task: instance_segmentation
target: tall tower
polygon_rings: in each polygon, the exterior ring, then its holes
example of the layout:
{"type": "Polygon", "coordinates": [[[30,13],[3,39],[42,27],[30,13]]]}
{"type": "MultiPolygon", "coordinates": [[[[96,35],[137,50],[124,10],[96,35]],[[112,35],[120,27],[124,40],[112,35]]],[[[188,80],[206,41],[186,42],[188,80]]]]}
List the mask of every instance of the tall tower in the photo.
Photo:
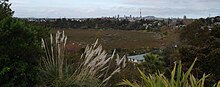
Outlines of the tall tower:
{"type": "Polygon", "coordinates": [[[120,17],[119,13],[117,16],[117,19],[121,18],[120,17]]]}
{"type": "Polygon", "coordinates": [[[142,18],[141,8],[140,11],[140,18],[142,18]]]}
{"type": "Polygon", "coordinates": [[[188,18],[184,15],[183,19],[186,20],[188,18]]]}

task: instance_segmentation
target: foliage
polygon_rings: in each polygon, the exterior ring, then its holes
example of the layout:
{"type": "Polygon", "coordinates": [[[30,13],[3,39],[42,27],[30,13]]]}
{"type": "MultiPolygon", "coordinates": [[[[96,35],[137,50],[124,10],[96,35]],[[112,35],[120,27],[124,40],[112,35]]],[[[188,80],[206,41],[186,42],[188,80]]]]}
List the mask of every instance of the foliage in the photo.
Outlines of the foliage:
{"type": "MultiPolygon", "coordinates": [[[[169,79],[165,76],[164,75],[164,74],[159,73],[153,74],[149,74],[147,77],[140,69],[139,71],[141,75],[142,80],[143,78],[143,83],[133,83],[128,80],[122,80],[124,81],[119,84],[120,85],[127,85],[133,87],[204,87],[205,82],[206,78],[210,75],[207,75],[203,74],[203,77],[200,79],[195,78],[194,75],[191,74],[191,71],[196,61],[196,58],[190,67],[187,72],[184,73],[182,70],[182,65],[180,61],[177,67],[176,63],[171,73],[171,79],[169,79]]],[[[220,87],[220,80],[219,82],[216,87],[220,87]]],[[[215,87],[215,85],[213,86],[215,87]]]]}
{"type": "Polygon", "coordinates": [[[202,69],[201,70],[206,73],[210,73],[211,75],[209,80],[208,78],[209,82],[210,83],[214,83],[219,80],[220,80],[220,73],[219,75],[220,69],[220,64],[219,66],[220,58],[219,60],[220,56],[220,48],[219,48],[212,50],[206,57],[206,58],[202,61],[206,63],[202,64],[201,65],[202,69]]]}
{"type": "Polygon", "coordinates": [[[97,46],[97,40],[96,43],[91,46],[87,46],[84,53],[82,54],[81,58],[78,58],[79,62],[77,63],[72,62],[68,62],[70,58],[65,58],[65,49],[67,37],[64,35],[64,31],[61,33],[58,31],[55,38],[55,42],[53,37],[51,33],[51,36],[50,42],[49,44],[42,39],[43,45],[42,45],[45,50],[46,55],[42,57],[40,63],[40,69],[41,75],[40,79],[42,80],[42,86],[50,86],[61,87],[59,86],[67,87],[71,86],[82,87],[82,86],[87,87],[94,87],[105,86],[115,73],[122,71],[120,70],[125,67],[126,63],[125,55],[121,60],[117,54],[116,59],[114,59],[115,51],[114,51],[112,55],[108,55],[105,50],[103,50],[101,45],[97,46]],[[116,62],[116,67],[110,69],[111,65],[115,63],[112,62],[116,62]],[[73,67],[77,65],[75,64],[79,64],[79,66],[75,67],[73,67]]]}
{"type": "Polygon", "coordinates": [[[186,27],[186,29],[183,29],[181,35],[181,41],[182,45],[179,47],[178,52],[177,59],[172,60],[174,61],[177,60],[181,60],[183,64],[184,69],[186,69],[186,67],[190,66],[190,63],[192,63],[194,59],[192,58],[198,58],[198,62],[195,66],[193,70],[193,74],[199,78],[203,76],[203,73],[207,73],[212,75],[206,80],[207,86],[210,86],[210,84],[213,84],[220,80],[220,76],[219,75],[220,69],[219,65],[213,65],[215,64],[219,61],[220,61],[219,57],[220,53],[219,55],[220,49],[219,51],[220,45],[219,38],[220,32],[219,25],[214,25],[214,23],[209,23],[211,22],[204,20],[206,19],[201,19],[195,21],[191,24],[186,27]]]}
{"type": "Polygon", "coordinates": [[[211,35],[215,37],[220,38],[220,26],[214,26],[214,28],[212,30],[211,35]]]}
{"type": "Polygon", "coordinates": [[[208,37],[207,34],[208,36],[207,32],[208,34],[207,30],[208,32],[208,28],[201,29],[201,27],[205,25],[204,23],[198,20],[194,21],[191,25],[190,23],[186,28],[182,30],[180,37],[180,38],[182,42],[183,43],[195,45],[200,45],[200,43],[204,43],[204,41],[206,41],[208,37]]]}
{"type": "Polygon", "coordinates": [[[147,54],[145,57],[144,55],[145,61],[142,63],[143,67],[146,67],[145,71],[149,73],[154,73],[158,71],[162,71],[160,72],[164,71],[165,66],[164,68],[165,64],[165,63],[162,57],[156,54],[147,54]]]}
{"type": "Polygon", "coordinates": [[[11,17],[13,14],[15,12],[10,9],[11,4],[8,3],[8,0],[0,0],[0,20],[1,20],[7,17],[11,17]]]}
{"type": "Polygon", "coordinates": [[[38,81],[38,70],[39,72],[38,65],[38,58],[40,58],[42,51],[40,47],[40,42],[39,38],[43,38],[42,37],[37,37],[42,35],[38,35],[40,30],[41,29],[36,28],[36,27],[25,24],[23,21],[8,17],[10,18],[6,18],[1,21],[0,22],[0,55],[0,68],[1,72],[0,79],[0,85],[1,87],[14,86],[20,86],[24,87],[29,86],[34,86],[38,81]]]}
{"type": "Polygon", "coordinates": [[[167,67],[171,67],[169,66],[173,64],[171,57],[172,55],[170,54],[174,54],[176,49],[174,46],[176,45],[173,43],[169,44],[171,45],[165,46],[167,47],[163,49],[161,56],[163,56],[165,62],[165,66],[167,67]]]}

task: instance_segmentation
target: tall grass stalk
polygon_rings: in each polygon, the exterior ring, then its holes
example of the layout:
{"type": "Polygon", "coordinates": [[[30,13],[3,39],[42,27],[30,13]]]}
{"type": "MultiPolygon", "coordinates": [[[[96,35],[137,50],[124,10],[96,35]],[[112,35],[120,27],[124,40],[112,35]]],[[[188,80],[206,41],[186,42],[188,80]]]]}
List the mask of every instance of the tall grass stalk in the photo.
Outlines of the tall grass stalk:
{"type": "Polygon", "coordinates": [[[41,79],[43,81],[42,85],[45,86],[53,86],[58,87],[63,86],[61,87],[71,86],[75,86],[79,87],[83,86],[96,87],[106,86],[106,83],[107,85],[109,79],[113,77],[112,76],[118,72],[120,72],[122,68],[126,67],[126,59],[124,55],[121,59],[118,55],[116,56],[115,57],[116,52],[115,49],[111,55],[107,54],[105,50],[103,50],[102,46],[98,44],[98,40],[92,45],[91,46],[87,45],[84,52],[81,56],[81,58],[77,58],[81,61],[79,66],[76,69],[72,66],[76,64],[74,63],[68,63],[69,60],[64,57],[65,53],[65,49],[67,38],[67,36],[65,36],[64,31],[59,33],[59,30],[56,34],[55,39],[51,33],[50,38],[50,44],[46,44],[48,43],[43,39],[42,40],[42,47],[44,48],[45,52],[45,56],[41,59],[40,63],[41,79]],[[109,70],[112,65],[113,64],[117,64],[117,65],[113,70],[109,70]],[[117,62],[115,63],[110,64],[112,63],[111,62],[117,62]]]}
{"type": "MultiPolygon", "coordinates": [[[[137,84],[139,83],[135,82],[137,83],[133,83],[128,80],[122,80],[124,81],[118,84],[121,85],[127,85],[133,87],[204,87],[205,79],[210,75],[206,75],[204,74],[202,78],[198,79],[194,77],[191,73],[191,71],[197,59],[195,59],[195,60],[190,67],[187,72],[184,73],[182,70],[182,66],[180,61],[177,67],[177,65],[175,62],[175,65],[171,73],[171,77],[170,79],[165,76],[163,75],[165,74],[158,73],[154,74],[150,74],[147,76],[139,69],[138,69],[141,75],[142,80],[143,78],[144,83],[137,84]]],[[[217,84],[212,87],[220,87],[220,82],[219,80],[218,84],[217,84]]]]}

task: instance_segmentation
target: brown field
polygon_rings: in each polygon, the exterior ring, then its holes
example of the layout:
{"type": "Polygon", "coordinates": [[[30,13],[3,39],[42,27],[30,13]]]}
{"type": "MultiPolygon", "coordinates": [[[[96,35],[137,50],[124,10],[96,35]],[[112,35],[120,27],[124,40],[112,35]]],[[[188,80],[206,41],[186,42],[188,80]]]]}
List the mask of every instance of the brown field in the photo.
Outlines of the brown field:
{"type": "MultiPolygon", "coordinates": [[[[132,30],[104,30],[90,29],[84,30],[86,29],[64,29],[65,33],[68,37],[68,43],[74,43],[79,44],[84,47],[85,45],[94,43],[97,40],[95,39],[99,39],[99,41],[105,49],[123,48],[126,49],[131,49],[148,48],[146,47],[153,48],[163,48],[170,43],[176,40],[177,40],[178,35],[175,36],[175,32],[168,33],[164,38],[160,35],[162,34],[152,32],[148,32],[145,30],[138,30],[140,31],[132,30]]],[[[54,29],[50,31],[54,32],[53,33],[60,29],[54,29]]],[[[61,29],[60,31],[62,31],[61,29]]]]}

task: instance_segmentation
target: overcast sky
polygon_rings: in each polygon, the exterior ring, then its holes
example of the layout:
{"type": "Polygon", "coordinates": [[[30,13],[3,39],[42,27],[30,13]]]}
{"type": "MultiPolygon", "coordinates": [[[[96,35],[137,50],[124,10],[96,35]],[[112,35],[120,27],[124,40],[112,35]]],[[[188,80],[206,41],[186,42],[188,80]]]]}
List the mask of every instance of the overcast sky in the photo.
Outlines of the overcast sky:
{"type": "Polygon", "coordinates": [[[58,18],[63,17],[72,17],[77,18],[92,17],[113,16],[119,14],[120,16],[129,15],[135,16],[139,16],[140,8],[142,11],[142,16],[152,16],[168,18],[169,17],[182,17],[185,15],[190,18],[193,18],[208,17],[210,13],[212,17],[213,16],[220,15],[220,0],[9,0],[12,4],[12,8],[15,12],[14,16],[17,17],[54,17],[58,18]]]}

